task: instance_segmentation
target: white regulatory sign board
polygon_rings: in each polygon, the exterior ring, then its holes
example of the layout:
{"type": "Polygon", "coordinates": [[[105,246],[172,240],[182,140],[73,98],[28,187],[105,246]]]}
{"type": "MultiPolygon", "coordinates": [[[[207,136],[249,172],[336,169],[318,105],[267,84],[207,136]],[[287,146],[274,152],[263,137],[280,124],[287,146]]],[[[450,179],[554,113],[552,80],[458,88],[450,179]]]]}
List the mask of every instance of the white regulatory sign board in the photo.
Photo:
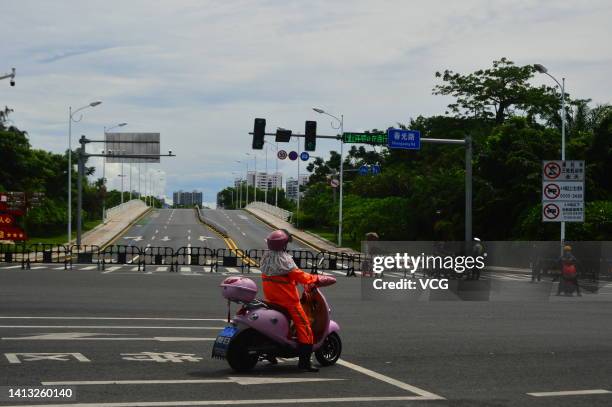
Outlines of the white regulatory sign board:
{"type": "Polygon", "coordinates": [[[568,160],[564,161],[560,160],[555,160],[551,161],[543,161],[543,181],[584,181],[585,167],[585,162],[582,160],[568,160]]]}
{"type": "Polygon", "coordinates": [[[581,160],[553,160],[542,162],[542,222],[584,222],[584,207],[585,189],[584,185],[585,171],[585,162],[581,160]]]}
{"type": "Polygon", "coordinates": [[[544,201],[542,205],[543,222],[584,222],[584,202],[577,202],[557,201],[559,202],[544,201]]]}
{"type": "Polygon", "coordinates": [[[542,191],[542,201],[561,201],[584,202],[584,182],[578,181],[557,182],[555,181],[544,181],[542,191]]]}

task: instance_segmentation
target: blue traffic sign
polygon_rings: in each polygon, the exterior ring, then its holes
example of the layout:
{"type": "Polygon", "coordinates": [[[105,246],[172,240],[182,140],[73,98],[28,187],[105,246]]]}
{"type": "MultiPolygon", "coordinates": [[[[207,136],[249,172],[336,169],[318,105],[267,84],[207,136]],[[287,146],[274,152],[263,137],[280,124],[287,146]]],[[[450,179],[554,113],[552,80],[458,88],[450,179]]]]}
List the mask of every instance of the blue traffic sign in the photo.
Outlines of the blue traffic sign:
{"type": "Polygon", "coordinates": [[[388,147],[392,149],[409,149],[416,150],[420,149],[420,131],[415,130],[394,129],[392,128],[387,130],[388,142],[388,147]]]}
{"type": "Polygon", "coordinates": [[[366,165],[362,165],[359,169],[359,174],[362,175],[367,175],[369,172],[369,167],[366,165]]]}
{"type": "Polygon", "coordinates": [[[295,151],[291,151],[288,156],[290,160],[295,161],[298,157],[298,153],[295,151]]]}
{"type": "Polygon", "coordinates": [[[377,175],[381,173],[381,169],[380,165],[373,165],[372,164],[371,169],[372,174],[377,175]]]}
{"type": "Polygon", "coordinates": [[[300,155],[300,159],[303,161],[308,161],[310,157],[308,152],[302,152],[300,155]]]}

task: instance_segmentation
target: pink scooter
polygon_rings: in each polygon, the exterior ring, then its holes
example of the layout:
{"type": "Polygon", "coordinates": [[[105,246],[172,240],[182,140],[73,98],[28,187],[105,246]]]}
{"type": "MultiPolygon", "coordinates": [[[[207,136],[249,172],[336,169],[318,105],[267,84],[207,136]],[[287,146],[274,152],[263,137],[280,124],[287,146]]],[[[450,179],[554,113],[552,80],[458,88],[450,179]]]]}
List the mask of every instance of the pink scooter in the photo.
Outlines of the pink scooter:
{"type": "MultiPolygon", "coordinates": [[[[257,292],[257,285],[249,277],[227,277],[221,284],[223,297],[232,302],[238,303],[242,305],[230,323],[219,333],[213,346],[212,357],[226,359],[233,370],[240,372],[251,370],[259,360],[276,361],[275,357],[290,358],[298,356],[295,334],[292,330],[291,319],[288,313],[278,305],[255,299],[257,292]]],[[[314,285],[305,290],[301,298],[301,304],[309,318],[315,341],[313,348],[317,360],[323,366],[333,365],[340,357],[342,346],[339,334],[340,326],[330,319],[331,309],[318,287],[335,283],[335,278],[327,276],[314,285]]]]}

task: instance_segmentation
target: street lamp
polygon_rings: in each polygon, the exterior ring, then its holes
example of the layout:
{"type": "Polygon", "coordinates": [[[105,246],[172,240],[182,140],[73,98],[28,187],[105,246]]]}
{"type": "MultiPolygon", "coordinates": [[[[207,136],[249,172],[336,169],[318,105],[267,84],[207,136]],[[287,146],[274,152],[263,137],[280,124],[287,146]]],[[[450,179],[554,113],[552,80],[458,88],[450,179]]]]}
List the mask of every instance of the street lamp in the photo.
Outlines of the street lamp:
{"type": "MultiPolygon", "coordinates": [[[[276,153],[275,168],[275,178],[274,176],[275,182],[275,206],[279,207],[278,206],[278,185],[276,181],[278,176],[278,143],[276,143],[276,145],[270,143],[266,141],[264,141],[264,143],[275,148],[276,153]]],[[[267,166],[267,149],[266,151],[266,168],[267,166]]],[[[267,195],[266,196],[266,203],[267,201],[267,195]]],[[[267,172],[267,167],[266,170],[267,172]]],[[[266,192],[267,193],[267,189],[266,192]]]]}
{"type": "MultiPolygon", "coordinates": [[[[566,137],[565,133],[566,125],[565,95],[565,78],[562,78],[561,84],[554,76],[548,73],[548,69],[541,64],[534,64],[533,66],[537,72],[544,74],[550,77],[557,84],[561,91],[561,106],[562,136],[561,156],[561,160],[565,161],[566,157],[565,151],[566,137]]],[[[561,221],[561,227],[560,236],[561,246],[563,246],[565,239],[565,222],[561,221]]]]}
{"type": "MultiPolygon", "coordinates": [[[[340,247],[342,244],[342,231],[343,209],[343,143],[343,139],[341,139],[340,156],[340,175],[339,208],[338,235],[338,246],[340,247]]],[[[333,120],[331,123],[331,127],[335,129],[339,129],[342,137],[343,135],[343,115],[340,115],[340,118],[324,111],[323,109],[317,108],[312,108],[315,112],[329,116],[339,122],[339,126],[335,126],[333,120]]],[[[298,180],[298,195],[299,193],[299,178],[298,180]]]]}
{"type": "MultiPolygon", "coordinates": [[[[105,221],[106,217],[105,198],[106,200],[106,182],[105,171],[106,157],[107,156],[103,157],[103,186],[105,191],[103,201],[102,213],[103,215],[103,222],[105,221]]],[[[106,140],[106,135],[108,131],[118,127],[122,127],[127,125],[127,123],[119,123],[119,124],[112,126],[108,127],[104,127],[104,134],[106,140]]]]}
{"type": "MultiPolygon", "coordinates": [[[[246,174],[245,183],[246,193],[245,204],[244,206],[248,205],[248,191],[249,193],[248,186],[248,161],[245,161],[244,164],[246,164],[246,174]]],[[[239,160],[237,160],[236,163],[243,163],[243,161],[239,160]]]]}
{"type": "MultiPolygon", "coordinates": [[[[257,156],[254,152],[251,156],[251,154],[247,152],[247,153],[244,154],[250,157],[252,156],[254,158],[254,198],[253,202],[257,202],[257,156]]],[[[247,193],[248,191],[248,169],[247,171],[247,193]]]]}
{"type": "Polygon", "coordinates": [[[69,245],[71,240],[72,220],[72,202],[71,185],[72,162],[71,155],[72,157],[71,140],[72,122],[80,122],[83,118],[82,113],[78,119],[73,118],[75,114],[83,110],[88,108],[97,106],[101,104],[101,101],[94,101],[73,111],[71,105],[69,108],[69,121],[68,144],[68,226],[67,230],[68,234],[68,243],[69,245]]]}

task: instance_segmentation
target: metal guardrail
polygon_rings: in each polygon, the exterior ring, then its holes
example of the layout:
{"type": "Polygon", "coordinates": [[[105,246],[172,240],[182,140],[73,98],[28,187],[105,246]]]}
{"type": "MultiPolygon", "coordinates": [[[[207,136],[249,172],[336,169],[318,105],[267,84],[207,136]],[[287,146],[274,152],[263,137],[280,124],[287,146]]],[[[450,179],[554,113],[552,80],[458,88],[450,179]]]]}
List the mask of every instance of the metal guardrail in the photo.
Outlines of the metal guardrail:
{"type": "MultiPolygon", "coordinates": [[[[136,265],[139,270],[146,271],[147,266],[169,266],[169,272],[177,272],[180,266],[190,265],[202,267],[216,273],[220,267],[237,268],[248,273],[259,264],[267,250],[257,249],[213,249],[205,247],[183,247],[176,249],[169,247],[144,247],[121,245],[111,245],[103,248],[91,245],[71,246],[42,244],[20,245],[10,245],[2,244],[0,248],[0,263],[20,263],[23,269],[29,269],[31,264],[63,264],[65,269],[71,268],[75,264],[83,264],[96,265],[98,269],[103,270],[112,265],[136,265]]],[[[319,253],[303,250],[289,250],[298,267],[313,274],[326,270],[345,272],[347,276],[354,275],[356,270],[361,270],[362,256],[330,252],[319,253]]]]}

